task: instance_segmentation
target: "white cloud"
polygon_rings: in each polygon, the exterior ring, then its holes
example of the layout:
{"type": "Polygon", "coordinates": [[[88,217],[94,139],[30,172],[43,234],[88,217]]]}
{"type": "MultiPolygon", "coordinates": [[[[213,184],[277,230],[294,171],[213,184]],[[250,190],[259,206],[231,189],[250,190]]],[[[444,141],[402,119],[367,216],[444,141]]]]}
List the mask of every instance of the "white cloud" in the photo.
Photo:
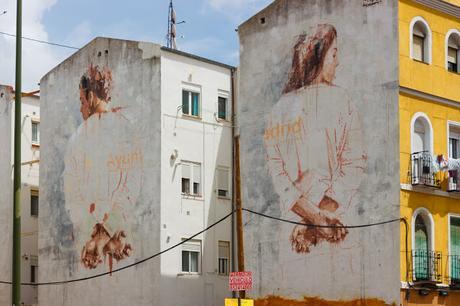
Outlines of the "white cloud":
{"type": "MultiPolygon", "coordinates": [[[[22,87],[23,91],[30,91],[38,88],[38,83],[41,77],[61,61],[64,57],[69,55],[71,51],[58,50],[54,47],[47,45],[29,41],[23,40],[23,70],[22,87]]],[[[32,1],[26,1],[23,6],[23,36],[48,41],[48,35],[42,21],[44,13],[52,7],[58,0],[34,0],[32,1]]],[[[5,36],[0,34],[0,84],[10,85],[14,86],[15,74],[15,38],[5,36]]],[[[0,16],[0,31],[13,34],[16,33],[16,0],[3,0],[0,5],[0,11],[7,10],[7,14],[0,16]]]]}

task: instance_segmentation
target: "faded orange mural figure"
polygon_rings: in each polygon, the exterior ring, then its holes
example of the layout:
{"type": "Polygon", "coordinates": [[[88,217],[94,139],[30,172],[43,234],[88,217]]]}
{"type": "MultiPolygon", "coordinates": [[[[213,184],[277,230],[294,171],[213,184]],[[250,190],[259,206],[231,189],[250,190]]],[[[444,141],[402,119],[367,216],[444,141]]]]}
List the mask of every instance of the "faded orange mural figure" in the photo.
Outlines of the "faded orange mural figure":
{"type": "Polygon", "coordinates": [[[80,100],[80,110],[83,122],[72,136],[69,141],[65,156],[64,191],[71,218],[74,224],[76,245],[80,247],[81,261],[82,266],[87,269],[96,269],[101,263],[107,263],[111,272],[115,261],[117,262],[131,257],[134,251],[132,240],[132,227],[135,223],[134,207],[142,186],[144,157],[140,140],[136,139],[136,134],[132,115],[125,113],[123,107],[119,106],[109,108],[109,104],[113,103],[111,95],[112,85],[112,73],[107,67],[101,68],[91,65],[81,78],[79,84],[80,100]]]}
{"type": "Polygon", "coordinates": [[[367,159],[363,143],[360,121],[346,92],[341,88],[333,84],[338,60],[337,32],[333,25],[321,24],[316,27],[312,36],[300,35],[294,47],[291,70],[280,100],[275,104],[268,118],[264,138],[267,156],[267,164],[276,190],[280,198],[281,212],[285,217],[298,221],[295,216],[300,217],[300,222],[332,227],[314,227],[299,225],[294,227],[289,238],[294,251],[298,253],[309,253],[313,248],[323,243],[338,244],[347,237],[348,231],[342,227],[353,203],[353,197],[362,180],[367,159]]]}

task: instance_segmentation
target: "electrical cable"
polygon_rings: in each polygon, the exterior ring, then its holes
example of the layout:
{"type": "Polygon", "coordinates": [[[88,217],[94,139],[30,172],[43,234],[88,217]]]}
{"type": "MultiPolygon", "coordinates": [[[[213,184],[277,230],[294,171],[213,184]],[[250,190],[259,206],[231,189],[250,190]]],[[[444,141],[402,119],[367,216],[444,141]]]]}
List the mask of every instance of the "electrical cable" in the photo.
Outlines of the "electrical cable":
{"type": "MultiPolygon", "coordinates": [[[[72,46],[56,43],[46,41],[32,38],[22,36],[22,39],[31,41],[39,43],[46,44],[58,47],[67,48],[69,49],[80,50],[80,48],[72,46]]],[[[5,36],[16,37],[16,35],[0,31],[0,34],[5,35],[5,36]]]]}
{"type": "MultiPolygon", "coordinates": [[[[72,283],[89,280],[113,274],[114,273],[133,267],[150,260],[172,250],[189,241],[219,224],[224,221],[232,215],[233,215],[235,211],[231,212],[216,222],[207,227],[201,231],[178,243],[166,249],[146,258],[129,265],[110,271],[98,274],[92,276],[75,279],[71,280],[61,281],[48,282],[36,283],[21,283],[21,285],[33,286],[35,287],[39,286],[52,285],[60,285],[72,283]]],[[[7,284],[11,285],[13,282],[1,281],[0,280],[0,284],[7,284]]]]}
{"type": "MultiPolygon", "coordinates": [[[[36,286],[55,285],[60,285],[72,283],[89,280],[109,275],[133,267],[157,257],[172,250],[189,241],[219,224],[234,214],[236,210],[233,211],[214,223],[210,225],[201,231],[166,249],[146,258],[129,265],[110,271],[90,276],[71,280],[35,283],[21,283],[21,285],[31,286],[38,287],[36,286]]],[[[321,228],[340,228],[351,229],[371,227],[378,226],[401,221],[406,219],[401,218],[369,224],[345,226],[329,225],[323,225],[302,223],[271,216],[245,208],[240,210],[266,218],[282,222],[298,225],[321,228]]],[[[11,286],[12,282],[4,281],[0,281],[0,284],[7,284],[11,286]]],[[[407,228],[406,231],[406,246],[408,241],[407,234],[407,228]]],[[[406,261],[408,260],[406,255],[406,261]]]]}
{"type": "Polygon", "coordinates": [[[311,224],[289,220],[271,216],[245,208],[242,208],[242,210],[257,215],[267,218],[279,221],[296,225],[300,225],[310,227],[318,228],[322,228],[351,229],[371,227],[397,222],[400,222],[400,218],[375,223],[359,225],[348,225],[350,226],[342,225],[325,225],[311,224]]]}

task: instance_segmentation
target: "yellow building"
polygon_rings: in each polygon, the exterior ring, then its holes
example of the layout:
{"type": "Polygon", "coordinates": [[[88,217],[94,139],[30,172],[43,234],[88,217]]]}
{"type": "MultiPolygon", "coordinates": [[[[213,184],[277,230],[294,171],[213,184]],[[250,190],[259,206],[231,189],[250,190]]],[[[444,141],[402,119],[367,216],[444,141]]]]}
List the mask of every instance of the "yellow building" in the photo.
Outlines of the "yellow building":
{"type": "Polygon", "coordinates": [[[460,69],[458,65],[460,45],[460,0],[399,0],[400,95],[399,101],[400,121],[400,151],[401,215],[407,222],[407,229],[402,223],[401,232],[401,305],[460,305],[460,191],[460,180],[457,184],[457,175],[454,171],[446,172],[438,172],[434,162],[435,156],[442,155],[451,158],[460,158],[460,73],[460,69]]]}

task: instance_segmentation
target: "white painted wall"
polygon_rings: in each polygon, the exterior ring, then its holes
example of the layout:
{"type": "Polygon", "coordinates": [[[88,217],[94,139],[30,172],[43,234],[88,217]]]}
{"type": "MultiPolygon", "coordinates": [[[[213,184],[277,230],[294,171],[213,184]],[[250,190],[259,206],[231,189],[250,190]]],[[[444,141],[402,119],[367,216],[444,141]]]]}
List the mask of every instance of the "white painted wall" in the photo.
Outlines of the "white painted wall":
{"type": "MultiPolygon", "coordinates": [[[[30,282],[31,269],[31,265],[38,265],[38,218],[31,215],[31,190],[38,192],[39,184],[39,163],[34,163],[29,165],[21,165],[21,171],[22,188],[21,201],[21,274],[22,282],[30,282]]],[[[23,163],[35,160],[39,160],[39,145],[32,143],[32,120],[39,123],[40,117],[39,96],[22,97],[22,118],[21,125],[22,129],[21,142],[21,159],[23,163]]],[[[10,168],[8,172],[12,180],[13,176],[14,152],[14,96],[12,93],[7,102],[10,104],[8,120],[11,128],[11,139],[1,138],[4,141],[10,142],[8,144],[2,143],[2,150],[10,150],[10,168]]],[[[37,304],[38,294],[37,288],[29,286],[22,286],[22,302],[26,305],[30,305],[37,304]]],[[[11,281],[11,275],[2,273],[1,280],[11,281]]],[[[8,204],[12,211],[13,200],[11,197],[8,204]]],[[[5,233],[12,236],[12,228],[5,233]]],[[[10,287],[4,293],[10,295],[10,287]]],[[[11,260],[8,260],[8,265],[11,265],[11,260]]],[[[12,248],[7,248],[10,253],[12,248]]],[[[2,188],[7,188],[4,184],[2,188]]],[[[6,191],[2,190],[2,193],[6,191]]]]}
{"type": "MultiPolygon", "coordinates": [[[[221,166],[232,169],[232,131],[230,121],[217,121],[217,104],[219,92],[226,92],[231,103],[231,71],[227,68],[211,64],[163,50],[161,59],[162,63],[161,67],[161,115],[162,124],[161,149],[161,221],[161,249],[163,250],[200,231],[232,211],[232,200],[217,198],[216,187],[216,167],[221,166]],[[181,164],[183,160],[201,163],[201,197],[186,197],[181,194],[181,164]],[[194,86],[201,89],[201,119],[193,119],[182,115],[182,86],[194,86]],[[178,157],[174,160],[170,158],[176,149],[178,157]]],[[[161,261],[162,288],[161,293],[161,305],[222,305],[224,297],[229,297],[228,286],[228,277],[218,275],[218,241],[231,241],[231,218],[206,233],[195,238],[202,241],[201,272],[195,275],[181,273],[181,247],[177,248],[162,256],[161,261]]],[[[229,102],[228,109],[232,108],[229,102]]]]}

